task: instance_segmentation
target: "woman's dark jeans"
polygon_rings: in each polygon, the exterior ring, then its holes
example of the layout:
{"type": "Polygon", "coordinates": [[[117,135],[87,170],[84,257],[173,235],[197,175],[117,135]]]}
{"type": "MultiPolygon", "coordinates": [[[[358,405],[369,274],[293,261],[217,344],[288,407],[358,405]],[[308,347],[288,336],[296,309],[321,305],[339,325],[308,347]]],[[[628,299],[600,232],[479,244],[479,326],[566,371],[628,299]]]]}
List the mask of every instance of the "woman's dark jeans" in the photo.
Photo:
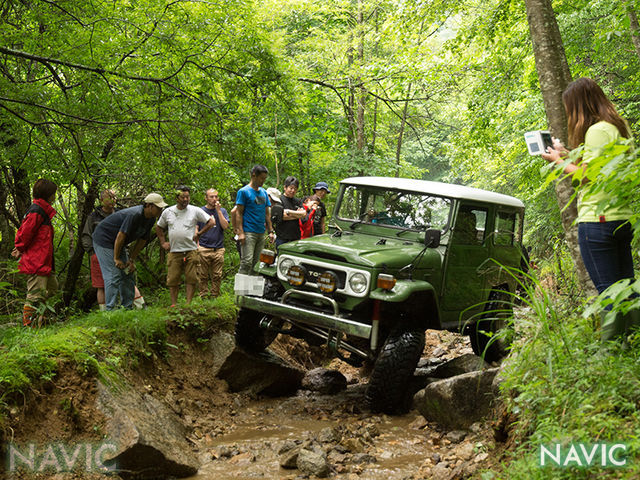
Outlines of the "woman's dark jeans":
{"type": "Polygon", "coordinates": [[[625,220],[618,221],[578,223],[578,238],[581,255],[587,270],[599,294],[608,287],[621,279],[634,278],[631,244],[633,233],[629,222],[625,220]]]}

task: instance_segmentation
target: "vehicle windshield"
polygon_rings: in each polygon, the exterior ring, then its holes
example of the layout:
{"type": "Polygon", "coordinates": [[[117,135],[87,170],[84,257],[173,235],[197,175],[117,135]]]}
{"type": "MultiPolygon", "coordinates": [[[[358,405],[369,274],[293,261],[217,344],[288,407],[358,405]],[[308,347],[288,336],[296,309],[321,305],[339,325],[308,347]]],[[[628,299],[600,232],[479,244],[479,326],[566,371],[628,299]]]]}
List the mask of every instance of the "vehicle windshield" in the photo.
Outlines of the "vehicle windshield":
{"type": "Polygon", "coordinates": [[[360,223],[376,224],[411,230],[423,230],[430,228],[444,230],[448,220],[452,200],[422,193],[383,189],[374,187],[349,185],[345,188],[338,213],[338,218],[354,222],[350,225],[354,228],[360,223]]]}

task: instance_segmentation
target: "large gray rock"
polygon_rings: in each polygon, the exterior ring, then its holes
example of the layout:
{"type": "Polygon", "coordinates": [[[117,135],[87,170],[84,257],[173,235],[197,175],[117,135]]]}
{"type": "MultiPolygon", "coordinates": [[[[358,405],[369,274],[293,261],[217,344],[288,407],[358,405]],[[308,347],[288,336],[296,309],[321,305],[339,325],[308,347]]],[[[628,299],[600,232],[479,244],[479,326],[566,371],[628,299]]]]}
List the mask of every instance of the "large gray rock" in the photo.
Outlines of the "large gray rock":
{"type": "Polygon", "coordinates": [[[99,382],[98,386],[97,409],[106,416],[106,435],[118,450],[103,463],[108,466],[113,465],[123,479],[134,478],[139,479],[152,478],[185,477],[194,475],[198,471],[199,463],[186,439],[187,432],[175,414],[163,404],[148,394],[138,393],[127,385],[119,385],[115,387],[109,387],[99,382]]]}
{"type": "Polygon", "coordinates": [[[288,364],[280,357],[268,350],[258,354],[251,354],[239,349],[235,349],[232,354],[228,356],[218,373],[218,377],[227,381],[232,392],[244,392],[252,394],[263,394],[271,396],[284,396],[292,394],[300,387],[304,372],[288,364]]]}
{"type": "Polygon", "coordinates": [[[235,350],[235,340],[233,334],[222,332],[213,336],[210,341],[208,346],[209,358],[211,358],[211,365],[210,372],[212,376],[216,376],[224,363],[229,356],[235,350]]]}
{"type": "Polygon", "coordinates": [[[466,354],[437,365],[419,366],[415,370],[413,378],[411,380],[411,389],[415,392],[438,380],[488,368],[489,366],[482,358],[473,354],[466,354]]]}
{"type": "Polygon", "coordinates": [[[438,365],[420,367],[416,369],[415,375],[418,376],[430,377],[442,379],[489,368],[489,365],[479,356],[472,354],[466,354],[461,356],[457,357],[438,365]]]}
{"type": "Polygon", "coordinates": [[[300,471],[305,474],[312,475],[322,478],[329,476],[329,467],[326,456],[323,452],[305,449],[301,449],[298,453],[297,460],[297,466],[300,471]]]}
{"type": "Polygon", "coordinates": [[[495,368],[486,370],[467,373],[431,383],[414,396],[414,405],[427,420],[436,422],[450,429],[465,429],[475,422],[483,419],[490,412],[498,393],[493,384],[494,378],[500,369],[495,368]]]}
{"type": "Polygon", "coordinates": [[[341,372],[320,367],[308,371],[302,380],[302,388],[324,394],[333,394],[341,392],[347,388],[347,382],[346,378],[341,372]]]}

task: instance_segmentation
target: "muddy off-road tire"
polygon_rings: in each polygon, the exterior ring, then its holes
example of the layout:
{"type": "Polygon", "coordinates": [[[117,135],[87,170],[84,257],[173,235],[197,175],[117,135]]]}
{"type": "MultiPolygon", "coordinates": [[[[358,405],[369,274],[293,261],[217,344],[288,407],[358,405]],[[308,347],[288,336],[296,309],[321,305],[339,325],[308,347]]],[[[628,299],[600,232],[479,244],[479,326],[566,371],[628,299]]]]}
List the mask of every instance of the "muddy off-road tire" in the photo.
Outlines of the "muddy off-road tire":
{"type": "Polygon", "coordinates": [[[506,356],[511,342],[508,332],[504,331],[513,315],[512,304],[509,297],[509,294],[501,289],[493,289],[490,293],[482,315],[479,320],[469,326],[469,336],[473,352],[477,355],[483,357],[485,361],[489,362],[498,361],[506,356]],[[495,334],[502,330],[501,334],[495,334]]]}
{"type": "Polygon", "coordinates": [[[370,376],[365,396],[366,403],[372,411],[390,414],[405,413],[411,407],[410,390],[410,382],[425,345],[425,331],[417,328],[402,329],[398,328],[391,331],[381,349],[370,376]]]}
{"type": "Polygon", "coordinates": [[[265,316],[264,314],[250,310],[242,309],[238,313],[235,328],[235,335],[236,345],[248,352],[255,353],[259,353],[265,350],[275,339],[279,332],[267,330],[260,327],[260,322],[265,316]]]}

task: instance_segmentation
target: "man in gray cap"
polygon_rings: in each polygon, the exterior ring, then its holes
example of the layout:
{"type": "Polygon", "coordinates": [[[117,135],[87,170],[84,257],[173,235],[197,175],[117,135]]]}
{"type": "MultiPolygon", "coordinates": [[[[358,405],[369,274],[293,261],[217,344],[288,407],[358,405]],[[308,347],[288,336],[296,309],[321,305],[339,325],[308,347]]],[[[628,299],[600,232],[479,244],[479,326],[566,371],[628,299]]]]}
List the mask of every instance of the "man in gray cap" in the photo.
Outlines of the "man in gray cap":
{"type": "Polygon", "coordinates": [[[326,207],[323,201],[322,201],[326,195],[330,193],[328,185],[326,182],[317,182],[313,189],[313,193],[321,199],[318,205],[318,208],[314,217],[314,235],[319,235],[325,233],[325,219],[327,215],[326,207]]]}
{"type": "Polygon", "coordinates": [[[143,204],[117,211],[106,218],[98,224],[93,234],[93,246],[99,262],[105,285],[105,296],[106,310],[113,310],[116,306],[118,294],[120,294],[122,307],[131,309],[133,305],[135,281],[133,273],[135,272],[135,260],[142,249],[149,240],[151,230],[162,211],[167,205],[158,193],[150,193],[145,197],[143,204]],[[129,255],[125,247],[136,239],[129,255]]]}

